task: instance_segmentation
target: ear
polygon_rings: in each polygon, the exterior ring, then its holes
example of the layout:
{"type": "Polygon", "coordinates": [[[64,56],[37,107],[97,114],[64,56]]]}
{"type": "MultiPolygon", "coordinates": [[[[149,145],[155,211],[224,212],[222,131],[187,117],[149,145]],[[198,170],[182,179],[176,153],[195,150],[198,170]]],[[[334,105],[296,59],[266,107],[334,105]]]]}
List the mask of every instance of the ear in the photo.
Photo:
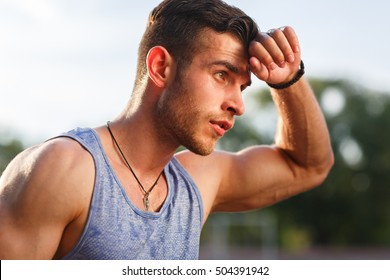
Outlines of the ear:
{"type": "Polygon", "coordinates": [[[164,88],[172,75],[173,75],[173,65],[174,67],[173,59],[169,53],[164,47],[160,46],[155,46],[149,50],[146,60],[147,64],[149,78],[152,80],[157,87],[164,88]]]}

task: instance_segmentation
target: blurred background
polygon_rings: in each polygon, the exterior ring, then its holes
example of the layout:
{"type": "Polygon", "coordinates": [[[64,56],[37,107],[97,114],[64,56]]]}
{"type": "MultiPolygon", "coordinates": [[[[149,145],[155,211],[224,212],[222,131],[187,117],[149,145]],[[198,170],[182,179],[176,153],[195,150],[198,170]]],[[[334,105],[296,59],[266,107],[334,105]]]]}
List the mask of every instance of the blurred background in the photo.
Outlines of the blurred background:
{"type": "MultiPolygon", "coordinates": [[[[240,8],[254,18],[263,31],[286,25],[292,25],[299,36],[307,75],[326,117],[331,135],[336,162],[327,180],[318,188],[262,210],[237,214],[214,214],[207,223],[202,234],[201,259],[390,259],[390,70],[388,53],[390,49],[389,18],[390,2],[382,0],[364,2],[327,0],[312,2],[307,0],[287,1],[248,1],[228,0],[227,2],[240,8]]],[[[121,0],[34,0],[0,0],[0,174],[12,158],[23,149],[75,127],[98,126],[115,117],[122,109],[130,97],[135,71],[137,49],[149,11],[161,1],[154,0],[138,2],[121,0]]],[[[272,144],[276,123],[276,112],[266,86],[258,81],[244,93],[247,110],[246,115],[238,119],[235,128],[222,139],[218,148],[235,151],[252,144],[272,144]]]]}

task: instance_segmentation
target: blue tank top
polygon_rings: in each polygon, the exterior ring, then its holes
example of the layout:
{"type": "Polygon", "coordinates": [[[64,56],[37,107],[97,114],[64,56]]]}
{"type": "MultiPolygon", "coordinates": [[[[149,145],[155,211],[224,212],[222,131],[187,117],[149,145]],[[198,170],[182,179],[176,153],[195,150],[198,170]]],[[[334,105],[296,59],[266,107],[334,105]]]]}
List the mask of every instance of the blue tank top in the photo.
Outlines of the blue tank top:
{"type": "Polygon", "coordinates": [[[114,172],[103,149],[100,139],[94,130],[78,128],[62,135],[73,139],[80,143],[92,156],[95,164],[95,183],[87,223],[80,239],[74,249],[63,259],[109,259],[113,260],[124,259],[168,259],[173,260],[198,259],[199,249],[199,243],[203,217],[203,207],[201,197],[197,187],[194,182],[175,157],[170,161],[164,169],[168,184],[168,194],[160,212],[146,212],[139,209],[132,203],[114,172]]]}

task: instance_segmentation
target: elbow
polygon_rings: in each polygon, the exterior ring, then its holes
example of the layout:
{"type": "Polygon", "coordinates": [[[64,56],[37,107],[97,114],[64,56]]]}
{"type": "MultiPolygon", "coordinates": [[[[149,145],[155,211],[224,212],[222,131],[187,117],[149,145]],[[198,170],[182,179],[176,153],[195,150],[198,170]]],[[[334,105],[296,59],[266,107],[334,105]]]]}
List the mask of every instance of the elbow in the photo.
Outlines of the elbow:
{"type": "Polygon", "coordinates": [[[332,151],[330,151],[330,153],[322,160],[318,163],[309,168],[307,174],[308,188],[312,188],[316,187],[320,185],[325,181],[329,174],[334,164],[334,155],[332,151]]]}
{"type": "Polygon", "coordinates": [[[323,162],[320,169],[319,168],[319,172],[323,179],[322,178],[321,183],[326,179],[332,168],[334,164],[334,155],[332,150],[330,150],[328,155],[324,161],[323,162]]]}

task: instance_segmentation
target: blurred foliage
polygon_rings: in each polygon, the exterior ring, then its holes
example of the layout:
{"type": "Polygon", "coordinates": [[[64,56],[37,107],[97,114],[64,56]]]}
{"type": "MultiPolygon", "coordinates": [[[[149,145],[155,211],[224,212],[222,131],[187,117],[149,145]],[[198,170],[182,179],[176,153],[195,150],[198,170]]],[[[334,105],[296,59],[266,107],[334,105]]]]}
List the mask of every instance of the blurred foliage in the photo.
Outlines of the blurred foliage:
{"type": "Polygon", "coordinates": [[[23,150],[23,146],[21,142],[18,140],[14,139],[6,143],[0,143],[0,175],[1,175],[8,164],[17,154],[23,150]]]}
{"type": "MultiPolygon", "coordinates": [[[[315,189],[291,198],[262,211],[258,211],[258,216],[263,211],[270,211],[277,216],[279,247],[289,249],[301,249],[312,245],[335,246],[390,246],[390,129],[390,94],[385,92],[375,92],[345,80],[312,80],[310,82],[323,109],[331,136],[333,149],[335,156],[335,165],[324,183],[315,189]]],[[[263,130],[254,131],[251,123],[238,119],[235,128],[221,140],[220,147],[235,150],[243,148],[242,143],[255,142],[262,144],[268,144],[272,141],[263,130]]],[[[266,88],[260,94],[256,94],[257,110],[267,109],[272,102],[269,92],[266,88]]],[[[249,226],[247,230],[240,228],[240,234],[250,238],[251,234],[249,226]]],[[[236,240],[242,238],[237,235],[236,240]]],[[[236,228],[231,232],[237,232],[236,228]]]]}

